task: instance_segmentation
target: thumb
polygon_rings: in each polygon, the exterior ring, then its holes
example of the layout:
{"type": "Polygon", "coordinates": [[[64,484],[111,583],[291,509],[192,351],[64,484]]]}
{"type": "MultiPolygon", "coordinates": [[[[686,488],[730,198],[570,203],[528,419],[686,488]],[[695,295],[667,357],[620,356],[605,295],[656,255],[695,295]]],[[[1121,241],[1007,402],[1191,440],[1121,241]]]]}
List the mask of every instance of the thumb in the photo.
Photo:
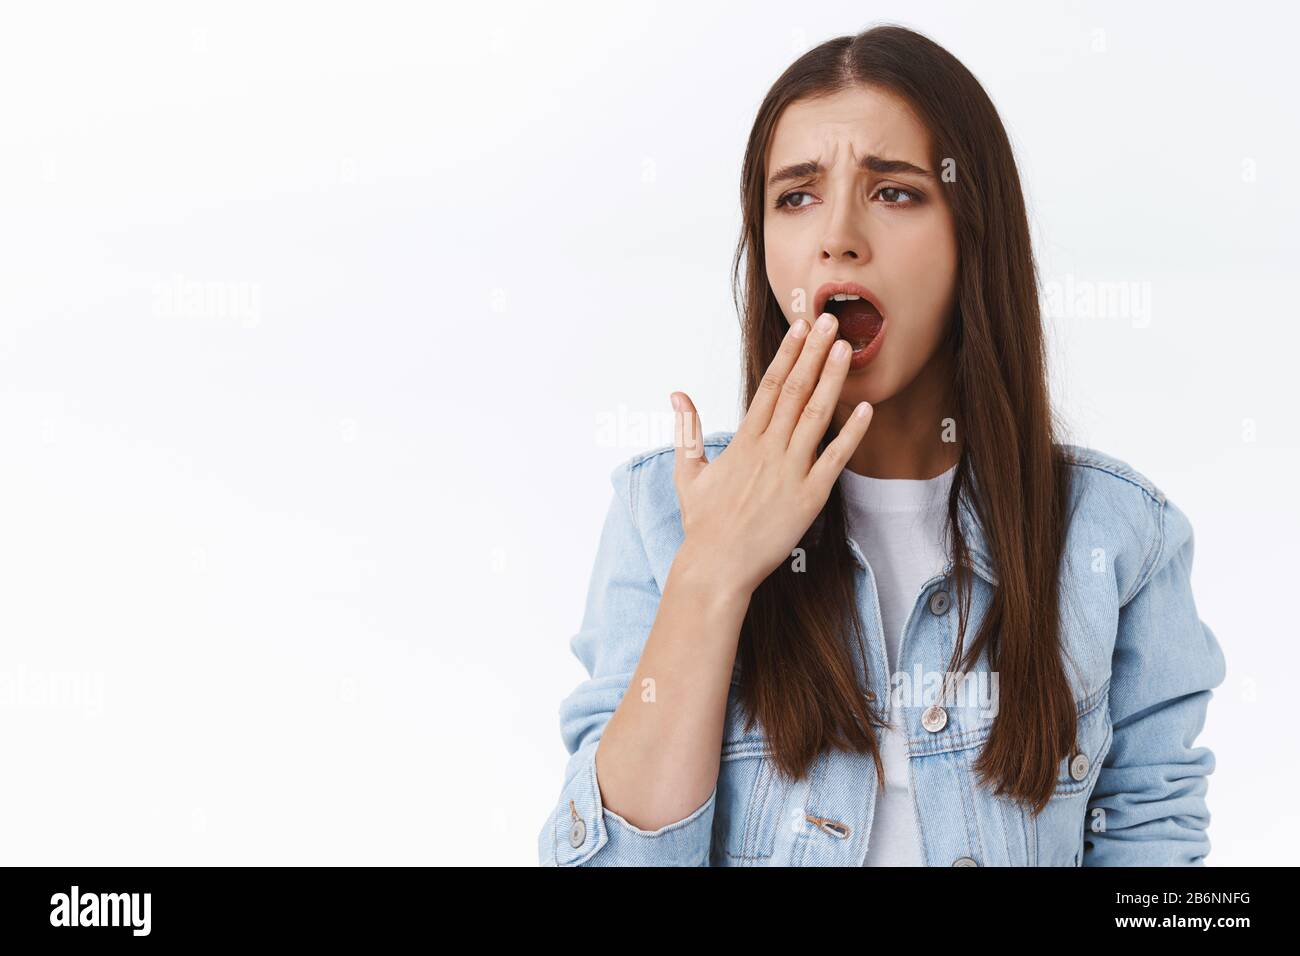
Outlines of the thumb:
{"type": "Polygon", "coordinates": [[[675,413],[674,447],[675,451],[675,476],[681,484],[689,484],[707,465],[704,449],[702,425],[692,401],[684,392],[673,392],[670,397],[675,413]]]}

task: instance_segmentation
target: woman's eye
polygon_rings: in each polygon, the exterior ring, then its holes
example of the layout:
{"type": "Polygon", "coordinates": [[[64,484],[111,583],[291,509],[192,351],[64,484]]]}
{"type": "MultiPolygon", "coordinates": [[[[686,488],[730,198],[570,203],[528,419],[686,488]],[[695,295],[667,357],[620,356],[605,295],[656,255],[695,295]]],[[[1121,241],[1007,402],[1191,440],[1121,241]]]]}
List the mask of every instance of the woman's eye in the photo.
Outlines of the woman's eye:
{"type": "Polygon", "coordinates": [[[896,187],[883,187],[876,193],[888,205],[897,205],[914,204],[920,201],[914,192],[908,190],[896,187]],[[900,201],[900,196],[908,197],[906,201],[900,201]]]}
{"type": "MultiPolygon", "coordinates": [[[[918,194],[910,190],[899,187],[881,187],[875,194],[887,205],[898,206],[919,204],[921,200],[918,194]]],[[[793,202],[789,201],[797,197],[805,197],[812,198],[811,194],[805,191],[796,190],[782,195],[775,203],[775,207],[796,210],[804,207],[811,203],[793,202]]]]}
{"type": "Polygon", "coordinates": [[[802,208],[802,204],[797,206],[788,204],[787,200],[795,196],[810,196],[811,194],[801,191],[793,191],[783,195],[777,200],[775,204],[777,208],[787,208],[791,209],[802,208]]]}

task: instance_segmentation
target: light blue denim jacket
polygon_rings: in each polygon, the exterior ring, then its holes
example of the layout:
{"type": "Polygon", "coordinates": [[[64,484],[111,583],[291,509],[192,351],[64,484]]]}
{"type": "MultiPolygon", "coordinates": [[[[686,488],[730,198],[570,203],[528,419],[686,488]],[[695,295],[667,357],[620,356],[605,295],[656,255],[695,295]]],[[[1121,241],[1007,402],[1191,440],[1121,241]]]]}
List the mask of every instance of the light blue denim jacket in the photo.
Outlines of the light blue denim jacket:
{"type": "MultiPolygon", "coordinates": [[[[1215,766],[1213,752],[1192,745],[1202,729],[1211,692],[1225,678],[1225,660],[1214,634],[1198,617],[1190,585],[1194,534],[1187,518],[1153,483],[1125,463],[1088,447],[1064,445],[1072,464],[1072,507],[1062,567],[1061,635],[1079,718],[1076,751],[1060,763],[1055,794],[1040,816],[980,785],[972,767],[993,723],[990,710],[964,698],[923,722],[927,700],[891,713],[890,682],[874,577],[856,542],[848,541],[857,565],[857,596],[870,660],[862,679],[890,722],[905,727],[916,822],[926,866],[1200,866],[1209,850],[1206,781],[1215,766]]],[[[870,756],[826,750],[803,779],[793,783],[776,773],[762,725],[746,730],[738,698],[739,664],[732,676],[717,785],[705,802],[686,817],[653,831],[639,829],[602,804],[594,760],[598,740],[629,684],[654,621],[662,587],[683,536],[673,479],[674,451],[668,446],[633,457],[612,471],[614,492],[596,553],[583,620],[570,646],[591,676],[560,703],[560,731],[569,755],[559,799],[538,836],[542,865],[861,866],[866,854],[876,798],[876,769],[870,756]]],[[[944,672],[954,650],[957,619],[951,562],[918,593],[899,649],[899,672],[944,672]]],[[[967,641],[977,632],[997,581],[978,522],[964,497],[959,512],[976,571],[967,641]]],[[[727,446],[732,432],[706,435],[705,455],[711,460],[727,446]]],[[[987,679],[988,659],[982,654],[975,668],[987,679]]]]}

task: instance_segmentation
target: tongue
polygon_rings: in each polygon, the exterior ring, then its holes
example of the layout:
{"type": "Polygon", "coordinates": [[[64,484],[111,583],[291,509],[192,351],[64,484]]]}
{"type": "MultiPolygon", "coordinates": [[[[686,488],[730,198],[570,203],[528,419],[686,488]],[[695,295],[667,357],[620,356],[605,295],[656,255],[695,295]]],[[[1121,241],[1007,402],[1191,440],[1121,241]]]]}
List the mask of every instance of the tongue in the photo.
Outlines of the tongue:
{"type": "Polygon", "coordinates": [[[875,337],[883,324],[883,317],[870,302],[861,299],[844,301],[838,304],[837,316],[838,320],[838,337],[845,339],[854,344],[868,342],[875,337]]]}

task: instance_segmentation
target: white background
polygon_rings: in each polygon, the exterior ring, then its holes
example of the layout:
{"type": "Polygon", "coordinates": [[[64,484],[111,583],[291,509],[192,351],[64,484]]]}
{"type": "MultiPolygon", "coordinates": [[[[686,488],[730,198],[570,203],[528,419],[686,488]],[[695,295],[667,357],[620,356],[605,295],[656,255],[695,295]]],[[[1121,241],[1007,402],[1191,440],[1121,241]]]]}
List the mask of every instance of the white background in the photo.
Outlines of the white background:
{"type": "Polygon", "coordinates": [[[1128,460],[1183,507],[1196,528],[1195,595],[1229,662],[1202,738],[1219,760],[1210,784],[1212,864],[1293,863],[1300,846],[1294,711],[1297,504],[1295,237],[1298,218],[1295,15],[1274,4],[820,3],[9,5],[0,26],[0,862],[20,864],[395,863],[536,864],[536,839],[563,782],[557,705],[586,675],[570,651],[616,463],[670,440],[669,391],[689,391],[708,431],[734,428],[739,416],[738,324],[730,296],[741,152],[758,103],[781,71],[809,46],[884,21],[904,22],[943,43],[979,76],[1001,111],[1019,155],[1045,285],[1132,283],[1150,297],[1146,316],[1082,315],[1067,302],[1050,316],[1055,393],[1074,440],[1128,460]]]}

